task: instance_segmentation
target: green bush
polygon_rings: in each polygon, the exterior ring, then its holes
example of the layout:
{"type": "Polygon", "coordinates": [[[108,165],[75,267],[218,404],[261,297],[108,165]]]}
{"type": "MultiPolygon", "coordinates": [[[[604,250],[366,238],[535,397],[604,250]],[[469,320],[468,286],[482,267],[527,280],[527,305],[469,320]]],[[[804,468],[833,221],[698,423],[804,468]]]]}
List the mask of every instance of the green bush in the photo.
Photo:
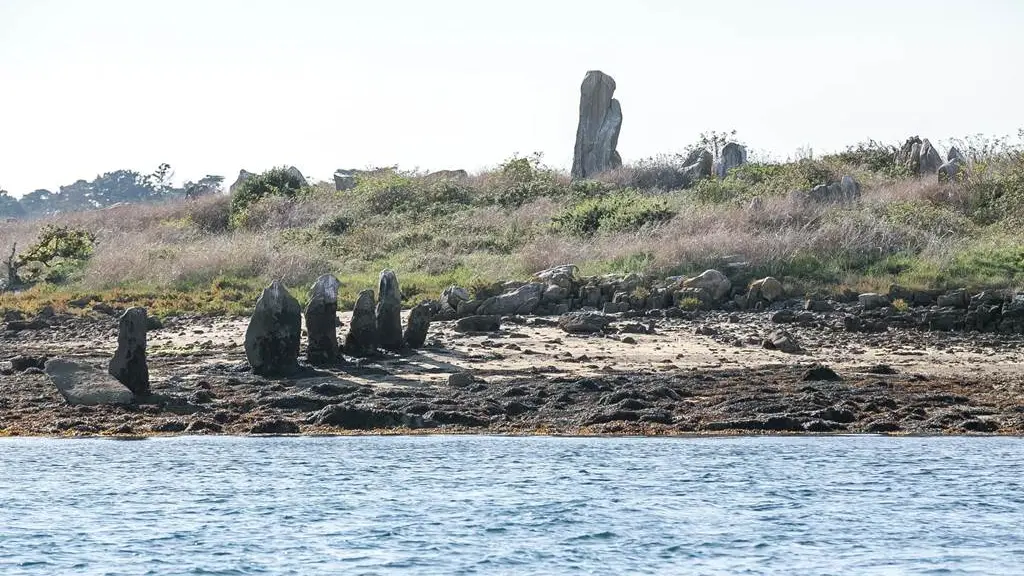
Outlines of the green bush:
{"type": "Polygon", "coordinates": [[[95,235],[88,231],[67,226],[46,225],[41,229],[37,241],[31,245],[14,260],[15,277],[18,269],[37,264],[37,268],[28,280],[43,280],[54,283],[64,282],[85,263],[93,253],[96,240],[95,235]]]}
{"type": "Polygon", "coordinates": [[[978,162],[973,165],[961,183],[967,193],[968,212],[972,220],[982,225],[986,225],[1001,221],[1015,228],[1024,224],[1024,152],[1014,152],[1005,157],[986,162],[978,162]]]}
{"type": "Polygon", "coordinates": [[[515,156],[505,161],[482,190],[484,202],[507,207],[517,207],[543,196],[567,195],[569,191],[567,186],[560,182],[556,172],[542,164],[540,154],[535,154],[529,157],[521,157],[515,156]]]}
{"type": "Polygon", "coordinates": [[[846,164],[858,166],[870,171],[894,177],[909,176],[905,167],[897,165],[896,160],[898,150],[896,146],[889,145],[873,140],[869,140],[849,147],[844,151],[829,157],[846,164]]]}
{"type": "Polygon", "coordinates": [[[277,167],[252,177],[244,182],[234,193],[231,200],[231,210],[232,220],[237,220],[249,206],[264,198],[272,196],[279,196],[289,198],[295,197],[306,185],[302,178],[284,167],[277,167]]]}
{"type": "Polygon", "coordinates": [[[609,195],[583,200],[564,209],[554,217],[553,221],[557,228],[576,235],[589,236],[599,231],[612,232],[636,230],[643,226],[666,221],[674,215],[663,198],[645,195],[633,190],[624,190],[609,195]]]}

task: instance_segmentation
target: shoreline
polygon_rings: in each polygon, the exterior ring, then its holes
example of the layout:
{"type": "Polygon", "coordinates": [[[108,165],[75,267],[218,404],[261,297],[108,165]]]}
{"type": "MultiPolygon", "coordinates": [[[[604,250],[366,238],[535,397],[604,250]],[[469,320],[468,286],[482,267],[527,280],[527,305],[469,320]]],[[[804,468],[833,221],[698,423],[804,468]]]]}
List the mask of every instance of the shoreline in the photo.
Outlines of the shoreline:
{"type": "MultiPolygon", "coordinates": [[[[615,315],[604,333],[583,335],[564,333],[550,317],[509,317],[498,331],[460,334],[452,322],[434,322],[425,347],[419,351],[343,362],[328,367],[308,368],[288,378],[264,378],[249,372],[241,345],[247,320],[238,318],[173,318],[151,333],[149,361],[153,384],[152,396],[133,405],[71,406],[64,403],[47,376],[37,369],[0,371],[0,437],[132,439],[191,436],[253,436],[454,435],[593,437],[702,437],[850,435],[1010,437],[1024,435],[1024,336],[1011,334],[920,331],[896,327],[881,334],[843,331],[844,310],[815,314],[811,321],[778,325],[773,312],[705,312],[686,318],[653,318],[615,315]],[[765,348],[762,340],[782,327],[801,346],[798,354],[765,348]]],[[[31,357],[64,357],[103,368],[116,343],[117,319],[111,316],[57,316],[43,329],[0,333],[7,350],[31,357]]],[[[340,314],[343,326],[351,316],[340,314]]]]}

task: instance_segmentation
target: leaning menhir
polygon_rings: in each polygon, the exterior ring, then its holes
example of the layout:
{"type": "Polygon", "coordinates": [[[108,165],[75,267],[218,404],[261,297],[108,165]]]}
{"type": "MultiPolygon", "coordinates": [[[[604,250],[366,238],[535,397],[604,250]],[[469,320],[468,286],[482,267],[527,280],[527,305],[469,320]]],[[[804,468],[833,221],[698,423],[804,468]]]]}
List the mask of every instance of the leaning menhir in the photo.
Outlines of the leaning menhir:
{"type": "Polygon", "coordinates": [[[373,290],[363,290],[358,294],[355,304],[344,347],[346,354],[361,357],[375,355],[377,347],[377,334],[375,312],[375,299],[373,290]]]}

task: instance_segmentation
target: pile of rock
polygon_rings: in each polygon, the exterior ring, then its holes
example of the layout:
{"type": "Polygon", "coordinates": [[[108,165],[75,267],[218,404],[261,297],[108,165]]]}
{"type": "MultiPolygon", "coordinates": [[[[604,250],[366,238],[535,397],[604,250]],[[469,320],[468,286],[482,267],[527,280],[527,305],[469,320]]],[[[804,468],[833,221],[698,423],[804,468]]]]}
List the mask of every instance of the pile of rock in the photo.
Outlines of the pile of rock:
{"type": "Polygon", "coordinates": [[[950,148],[944,161],[939,153],[929,140],[914,136],[907,139],[896,155],[896,165],[906,169],[910,174],[919,176],[937,174],[939,182],[956,181],[968,168],[968,162],[966,158],[955,146],[950,148]]]}
{"type": "Polygon", "coordinates": [[[301,344],[303,313],[305,317],[308,339],[306,359],[312,365],[327,365],[337,362],[342,352],[357,357],[376,355],[379,349],[395,352],[423,346],[436,306],[432,304],[418,306],[411,313],[404,331],[401,320],[401,293],[397,276],[392,270],[383,270],[380,275],[377,300],[373,290],[364,290],[357,296],[350,325],[342,348],[337,337],[337,310],[340,281],[332,275],[321,276],[311,287],[309,304],[303,312],[298,302],[278,280],[264,290],[257,302],[245,335],[245,352],[251,368],[255,373],[265,375],[287,375],[297,370],[301,344]]]}

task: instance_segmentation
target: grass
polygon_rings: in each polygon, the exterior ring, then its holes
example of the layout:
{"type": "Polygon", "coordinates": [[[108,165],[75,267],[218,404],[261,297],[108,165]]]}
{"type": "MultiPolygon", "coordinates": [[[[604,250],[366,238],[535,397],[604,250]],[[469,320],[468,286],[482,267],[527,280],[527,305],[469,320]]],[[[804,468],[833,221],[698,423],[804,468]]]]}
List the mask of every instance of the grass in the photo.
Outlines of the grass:
{"type": "Polygon", "coordinates": [[[459,180],[430,179],[421,173],[392,171],[361,179],[354,190],[339,192],[324,183],[286,194],[269,194],[241,205],[225,195],[158,205],[133,205],[4,224],[0,229],[0,253],[7,254],[14,243],[24,252],[46,225],[68,226],[94,234],[97,242],[87,261],[63,267],[55,283],[41,283],[19,292],[0,293],[0,309],[36,310],[48,305],[64,311],[73,300],[91,295],[111,305],[144,305],[159,317],[187,313],[237,315],[248,313],[264,284],[281,278],[304,303],[307,287],[321,274],[332,273],[342,279],[342,308],[350,306],[359,290],[375,287],[381,268],[397,270],[407,305],[436,296],[448,285],[481,286],[508,279],[524,279],[549,266],[575,263],[585,275],[638,272],[658,276],[689,274],[744,261],[750,278],[774,275],[792,292],[885,291],[892,282],[912,288],[1017,287],[1024,279],[1024,157],[1017,148],[987,149],[971,174],[955,184],[909,177],[887,162],[889,149],[873,143],[830,157],[783,163],[750,164],[732,172],[724,181],[704,180],[686,190],[670,190],[675,164],[644,161],[590,181],[572,182],[562,173],[546,167],[536,158],[514,158],[491,170],[459,180]],[[788,193],[840,178],[850,173],[863,185],[862,201],[851,205],[816,205],[791,201],[788,193]]]}

